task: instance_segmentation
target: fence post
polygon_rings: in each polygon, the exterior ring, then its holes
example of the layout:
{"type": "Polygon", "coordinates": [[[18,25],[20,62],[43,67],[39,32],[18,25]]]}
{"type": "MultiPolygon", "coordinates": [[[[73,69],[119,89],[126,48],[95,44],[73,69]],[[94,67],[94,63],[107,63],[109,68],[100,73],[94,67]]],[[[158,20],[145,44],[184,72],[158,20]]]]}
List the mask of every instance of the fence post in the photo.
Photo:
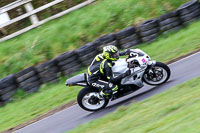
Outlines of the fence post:
{"type": "MultiPolygon", "coordinates": [[[[33,14],[35,15],[32,15],[29,17],[31,21],[32,24],[35,24],[39,22],[39,20],[37,16],[38,15],[33,14]]],[[[34,10],[33,6],[32,6],[31,2],[28,3],[24,5],[24,6],[27,12],[27,13],[34,10]]]]}
{"type": "MultiPolygon", "coordinates": [[[[0,18],[1,22],[0,20],[0,25],[5,23],[11,20],[10,19],[10,18],[7,12],[3,12],[5,13],[0,13],[0,18]]],[[[0,35],[2,32],[3,35],[7,35],[7,31],[3,28],[0,28],[0,35]]]]}

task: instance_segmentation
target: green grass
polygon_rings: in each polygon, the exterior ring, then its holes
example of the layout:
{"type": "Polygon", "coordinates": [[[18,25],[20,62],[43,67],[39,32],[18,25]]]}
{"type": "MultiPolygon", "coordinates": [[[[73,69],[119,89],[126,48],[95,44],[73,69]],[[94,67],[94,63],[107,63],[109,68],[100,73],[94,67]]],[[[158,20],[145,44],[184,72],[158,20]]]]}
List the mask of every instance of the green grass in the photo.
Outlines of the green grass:
{"type": "Polygon", "coordinates": [[[0,78],[7,76],[8,74],[15,73],[27,67],[41,63],[53,58],[58,55],[70,49],[74,49],[79,47],[84,44],[92,41],[96,38],[108,33],[119,31],[119,30],[134,24],[137,24],[146,20],[160,16],[160,15],[175,9],[181,5],[189,0],[127,0],[99,0],[91,5],[81,9],[73,12],[63,17],[56,20],[51,21],[37,28],[15,38],[4,42],[0,43],[0,78]]]}
{"type": "Polygon", "coordinates": [[[164,93],[154,96],[148,99],[138,103],[133,103],[127,107],[121,107],[114,112],[102,118],[93,121],[78,127],[69,133],[118,133],[178,133],[199,133],[200,129],[200,96],[199,98],[200,92],[200,77],[195,79],[194,79],[185,83],[172,88],[164,93]]]}
{"type": "Polygon", "coordinates": [[[174,33],[168,36],[164,36],[160,37],[158,41],[152,44],[148,45],[144,44],[146,45],[138,46],[138,47],[147,53],[156,60],[160,61],[167,62],[173,59],[181,56],[188,53],[190,50],[190,52],[195,50],[200,49],[200,36],[199,38],[200,32],[200,31],[197,30],[200,28],[200,22],[196,22],[185,29],[183,29],[177,33],[174,33]]]}
{"type": "MultiPolygon", "coordinates": [[[[64,79],[62,79],[59,84],[47,85],[43,85],[39,92],[34,94],[22,97],[22,94],[18,94],[16,99],[12,103],[8,103],[5,107],[0,107],[0,131],[2,131],[27,121],[41,114],[43,114],[59,106],[69,102],[75,100],[78,93],[81,87],[66,87],[64,79]]],[[[180,31],[178,33],[169,35],[167,38],[163,36],[158,41],[151,44],[145,44],[137,47],[140,48],[149,54],[153,60],[157,60],[159,61],[166,62],[195,50],[200,48],[200,40],[199,36],[200,34],[200,30],[196,27],[200,27],[200,22],[196,22],[187,28],[180,31]]],[[[84,68],[81,72],[85,72],[84,68]]],[[[188,90],[194,91],[189,88],[188,90]]],[[[75,73],[78,74],[79,72],[75,73]]]]}
{"type": "Polygon", "coordinates": [[[21,96],[18,98],[13,102],[8,104],[3,107],[0,108],[0,132],[4,130],[8,129],[23,123],[34,118],[39,115],[44,114],[51,110],[52,110],[57,107],[65,104],[70,102],[74,100],[80,87],[68,88],[65,87],[63,81],[62,84],[52,85],[43,86],[41,90],[36,94],[32,94],[27,96],[22,92],[19,92],[24,94],[24,98],[22,100],[21,96]]]}

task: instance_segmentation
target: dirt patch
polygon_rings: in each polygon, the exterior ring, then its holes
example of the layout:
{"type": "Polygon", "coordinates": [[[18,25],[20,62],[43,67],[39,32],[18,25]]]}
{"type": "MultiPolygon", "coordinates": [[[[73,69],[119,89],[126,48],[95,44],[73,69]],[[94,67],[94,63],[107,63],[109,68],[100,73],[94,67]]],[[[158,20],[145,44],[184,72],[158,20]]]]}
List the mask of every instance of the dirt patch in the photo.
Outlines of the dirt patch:
{"type": "MultiPolygon", "coordinates": [[[[39,116],[31,120],[17,126],[9,129],[5,131],[1,132],[4,133],[11,133],[26,126],[38,121],[42,119],[52,115],[56,113],[72,106],[78,103],[75,101],[73,101],[69,103],[56,108],[52,110],[45,114],[39,116]]],[[[194,54],[200,52],[200,49],[199,49],[197,50],[196,50],[192,52],[187,54],[174,59],[166,63],[166,64],[170,64],[182,59],[189,56],[194,54]]]]}

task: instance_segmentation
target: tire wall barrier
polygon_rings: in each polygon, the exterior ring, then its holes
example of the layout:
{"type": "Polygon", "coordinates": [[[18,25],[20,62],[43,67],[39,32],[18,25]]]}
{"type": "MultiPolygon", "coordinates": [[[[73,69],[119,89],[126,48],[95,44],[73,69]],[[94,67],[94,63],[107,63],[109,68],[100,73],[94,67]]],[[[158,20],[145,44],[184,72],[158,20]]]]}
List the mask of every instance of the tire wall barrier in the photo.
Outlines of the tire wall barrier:
{"type": "Polygon", "coordinates": [[[154,19],[148,20],[142,23],[135,27],[131,26],[122,30],[118,32],[105,35],[97,39],[92,42],[86,44],[76,50],[68,51],[62,54],[51,60],[37,66],[32,66],[21,71],[15,74],[8,75],[8,76],[0,80],[0,104],[4,104],[12,100],[12,98],[18,88],[23,89],[25,92],[30,93],[37,92],[41,85],[45,83],[53,83],[59,81],[59,76],[69,76],[78,71],[83,66],[88,66],[96,55],[101,52],[103,47],[109,45],[114,45],[122,49],[129,48],[142,43],[150,43],[156,40],[160,34],[165,34],[174,31],[178,30],[186,26],[190,23],[196,20],[200,19],[200,2],[197,0],[192,0],[182,5],[176,10],[163,15],[159,17],[154,19]]]}

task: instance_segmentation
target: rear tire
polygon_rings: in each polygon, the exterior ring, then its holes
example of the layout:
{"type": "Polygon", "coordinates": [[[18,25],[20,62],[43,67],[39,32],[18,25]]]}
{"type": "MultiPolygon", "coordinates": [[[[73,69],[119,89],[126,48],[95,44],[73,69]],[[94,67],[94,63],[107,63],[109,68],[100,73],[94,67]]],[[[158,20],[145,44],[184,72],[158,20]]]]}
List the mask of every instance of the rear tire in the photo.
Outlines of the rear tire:
{"type": "Polygon", "coordinates": [[[146,84],[155,86],[160,85],[166,82],[167,82],[170,77],[171,73],[170,68],[165,64],[160,62],[156,62],[155,66],[153,68],[157,69],[158,70],[154,70],[154,74],[155,73],[153,78],[152,79],[147,77],[148,74],[146,74],[150,71],[145,72],[144,77],[143,75],[143,80],[146,84]],[[161,75],[157,76],[158,72],[159,74],[161,75]],[[157,79],[156,80],[156,81],[153,80],[157,79]],[[161,77],[163,78],[160,78],[161,77]]]}
{"type": "Polygon", "coordinates": [[[100,96],[99,94],[100,94],[98,90],[96,89],[92,89],[94,88],[85,87],[87,88],[84,88],[80,91],[78,95],[77,100],[78,103],[81,108],[87,111],[97,111],[102,109],[106,107],[109,101],[109,100],[105,98],[100,96]],[[92,104],[88,101],[92,98],[89,98],[91,95],[91,97],[93,96],[95,97],[96,95],[97,100],[100,99],[102,100],[99,100],[99,104],[97,103],[92,104]],[[87,100],[86,97],[88,97],[88,98],[87,100]],[[86,100],[84,100],[85,97],[86,100]]]}

